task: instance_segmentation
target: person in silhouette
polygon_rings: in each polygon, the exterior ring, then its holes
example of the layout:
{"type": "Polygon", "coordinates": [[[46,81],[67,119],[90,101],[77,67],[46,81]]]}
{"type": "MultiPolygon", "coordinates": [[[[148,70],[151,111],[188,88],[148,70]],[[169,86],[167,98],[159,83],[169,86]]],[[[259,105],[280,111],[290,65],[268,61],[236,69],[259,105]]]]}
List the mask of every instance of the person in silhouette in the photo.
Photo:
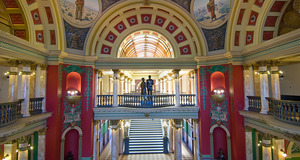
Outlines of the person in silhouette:
{"type": "Polygon", "coordinates": [[[149,75],[149,79],[147,81],[147,87],[148,95],[152,95],[152,91],[154,83],[152,79],[151,80],[151,75],[149,75]]]}
{"type": "Polygon", "coordinates": [[[142,81],[140,85],[141,89],[141,95],[146,95],[146,83],[144,78],[142,78],[142,81]]]}
{"type": "Polygon", "coordinates": [[[66,159],[67,160],[73,160],[73,156],[71,151],[69,151],[67,156],[66,159]]]}

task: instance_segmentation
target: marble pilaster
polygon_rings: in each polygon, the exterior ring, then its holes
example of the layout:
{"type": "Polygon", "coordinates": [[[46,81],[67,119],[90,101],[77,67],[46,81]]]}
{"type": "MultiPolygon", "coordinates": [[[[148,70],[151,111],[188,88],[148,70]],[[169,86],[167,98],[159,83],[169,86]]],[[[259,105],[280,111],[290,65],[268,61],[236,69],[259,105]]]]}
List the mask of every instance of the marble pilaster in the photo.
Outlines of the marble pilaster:
{"type": "Polygon", "coordinates": [[[181,134],[182,130],[181,132],[182,127],[181,122],[183,120],[179,119],[175,119],[174,121],[175,125],[175,155],[174,153],[175,160],[182,160],[182,154],[181,139],[181,134]]]}
{"type": "Polygon", "coordinates": [[[173,122],[171,118],[169,121],[169,152],[174,152],[173,141],[174,140],[173,135],[173,122]]]}
{"type": "Polygon", "coordinates": [[[194,159],[192,160],[200,160],[199,153],[199,143],[198,128],[198,119],[194,119],[193,122],[193,129],[194,147],[193,145],[194,149],[194,159]]]}
{"type": "Polygon", "coordinates": [[[245,106],[244,110],[248,110],[249,105],[248,102],[249,102],[247,96],[253,96],[255,95],[254,90],[255,86],[254,85],[254,76],[253,67],[250,65],[244,65],[244,71],[243,69],[244,75],[244,86],[245,106]]]}
{"type": "Polygon", "coordinates": [[[3,152],[6,160],[16,160],[16,155],[17,145],[16,141],[12,141],[12,142],[4,144],[4,152],[3,152]]]}
{"type": "Polygon", "coordinates": [[[122,154],[123,152],[123,147],[124,133],[124,121],[121,121],[120,125],[121,123],[120,127],[119,132],[119,153],[122,154]]]}
{"type": "Polygon", "coordinates": [[[195,106],[198,106],[198,98],[197,100],[198,95],[198,91],[197,90],[199,86],[198,87],[197,78],[198,80],[197,73],[197,69],[195,69],[194,72],[194,78],[195,90],[194,88],[195,92],[194,90],[195,94],[195,106]]]}
{"type": "Polygon", "coordinates": [[[263,156],[262,160],[270,160],[272,159],[271,144],[271,136],[269,134],[265,133],[264,135],[263,133],[262,140],[262,158],[263,156]]]}
{"type": "Polygon", "coordinates": [[[43,160],[45,159],[46,143],[46,132],[47,128],[44,128],[38,131],[38,148],[39,146],[38,151],[38,160],[43,160]]]}
{"type": "Polygon", "coordinates": [[[179,73],[180,69],[174,69],[173,72],[175,76],[175,93],[176,105],[175,103],[176,107],[180,107],[181,106],[180,103],[180,96],[179,81],[179,73]]]}
{"type": "Polygon", "coordinates": [[[280,86],[279,77],[279,73],[278,66],[272,66],[271,69],[271,82],[272,98],[274,98],[279,100],[281,99],[280,86]]]}
{"type": "Polygon", "coordinates": [[[111,125],[112,130],[111,149],[111,160],[118,160],[119,155],[118,152],[119,149],[117,148],[119,148],[118,143],[118,134],[119,130],[118,125],[119,121],[117,120],[113,120],[111,121],[112,123],[112,127],[111,125]]]}
{"type": "Polygon", "coordinates": [[[246,149],[246,160],[253,160],[253,148],[252,143],[253,145],[252,140],[252,128],[251,128],[247,126],[245,126],[245,139],[246,143],[245,141],[246,149]]]}
{"type": "Polygon", "coordinates": [[[40,74],[38,77],[36,73],[36,78],[37,76],[40,82],[39,89],[39,93],[38,97],[44,97],[42,104],[42,112],[45,113],[46,111],[46,104],[45,106],[46,98],[46,83],[47,73],[46,68],[47,70],[47,65],[45,64],[41,64],[37,66],[40,68],[40,74]]]}
{"type": "Polygon", "coordinates": [[[21,97],[24,99],[22,108],[21,112],[23,117],[27,117],[30,116],[29,106],[30,94],[30,83],[31,73],[31,69],[30,65],[34,62],[28,61],[22,61],[23,68],[22,75],[22,82],[21,97]]]}
{"type": "Polygon", "coordinates": [[[167,93],[167,77],[165,75],[163,82],[163,93],[167,93]]]}
{"type": "Polygon", "coordinates": [[[9,60],[8,62],[10,65],[9,78],[8,95],[8,102],[13,102],[18,100],[18,64],[19,64],[17,60],[9,60]]]}
{"type": "Polygon", "coordinates": [[[19,139],[18,138],[19,143],[18,150],[18,160],[27,160],[28,158],[28,138],[24,136],[22,137],[19,139]]]}
{"type": "Polygon", "coordinates": [[[261,112],[259,113],[264,114],[268,114],[268,109],[269,111],[268,105],[268,101],[264,98],[269,97],[269,89],[268,80],[267,67],[265,63],[263,62],[262,62],[259,68],[260,78],[260,82],[261,98],[261,112]]]}
{"type": "Polygon", "coordinates": [[[273,154],[273,160],[285,160],[285,157],[283,156],[281,151],[280,150],[285,148],[284,144],[284,140],[282,139],[277,138],[273,138],[273,147],[274,145],[273,154]]]}
{"type": "Polygon", "coordinates": [[[118,96],[117,98],[118,92],[118,76],[119,70],[117,69],[113,69],[114,75],[113,80],[114,78],[113,83],[113,107],[118,107],[118,96]]]}

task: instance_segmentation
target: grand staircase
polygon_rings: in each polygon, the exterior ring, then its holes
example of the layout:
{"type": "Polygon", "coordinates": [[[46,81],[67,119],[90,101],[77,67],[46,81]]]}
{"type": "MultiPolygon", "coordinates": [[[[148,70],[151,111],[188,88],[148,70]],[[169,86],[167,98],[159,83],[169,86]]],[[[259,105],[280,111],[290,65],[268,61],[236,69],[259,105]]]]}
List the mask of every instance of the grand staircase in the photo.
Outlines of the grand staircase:
{"type": "Polygon", "coordinates": [[[160,119],[132,119],[131,122],[129,134],[130,139],[129,140],[129,154],[136,154],[155,153],[163,153],[163,135],[161,121],[160,119]]]}

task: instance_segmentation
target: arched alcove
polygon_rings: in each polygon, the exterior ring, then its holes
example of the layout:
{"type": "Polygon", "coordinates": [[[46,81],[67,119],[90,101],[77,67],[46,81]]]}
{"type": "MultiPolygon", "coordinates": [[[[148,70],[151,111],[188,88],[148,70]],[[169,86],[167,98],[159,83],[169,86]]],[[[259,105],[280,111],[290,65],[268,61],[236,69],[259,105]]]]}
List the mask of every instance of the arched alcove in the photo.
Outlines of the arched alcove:
{"type": "Polygon", "coordinates": [[[215,89],[225,89],[225,77],[223,73],[218,71],[214,72],[211,76],[211,91],[213,91],[215,89]]]}
{"type": "Polygon", "coordinates": [[[79,132],[77,130],[73,129],[72,129],[68,131],[65,136],[65,146],[64,153],[65,157],[68,156],[69,151],[73,156],[73,159],[76,160],[80,159],[79,158],[78,156],[79,146],[79,132]]]}
{"type": "Polygon", "coordinates": [[[79,73],[75,72],[71,72],[67,75],[66,82],[66,88],[67,92],[69,90],[76,89],[80,94],[81,92],[81,77],[79,73]]]}
{"type": "Polygon", "coordinates": [[[224,150],[223,151],[224,157],[226,159],[228,159],[227,150],[228,150],[227,147],[227,143],[226,134],[225,130],[220,127],[218,127],[213,130],[213,137],[214,145],[213,143],[214,151],[214,158],[218,158],[218,154],[220,149],[224,150]]]}

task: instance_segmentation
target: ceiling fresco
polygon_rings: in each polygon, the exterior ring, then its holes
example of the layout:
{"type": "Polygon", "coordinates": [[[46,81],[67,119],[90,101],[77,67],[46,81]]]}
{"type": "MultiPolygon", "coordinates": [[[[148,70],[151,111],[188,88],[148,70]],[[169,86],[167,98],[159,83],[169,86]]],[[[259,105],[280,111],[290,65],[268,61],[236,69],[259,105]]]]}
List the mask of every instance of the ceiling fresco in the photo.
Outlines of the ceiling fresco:
{"type": "Polygon", "coordinates": [[[63,13],[64,18],[68,20],[68,22],[69,22],[76,25],[86,25],[91,23],[98,17],[99,9],[99,1],[97,0],[60,0],[60,6],[62,15],[63,13]]]}
{"type": "Polygon", "coordinates": [[[196,19],[200,24],[204,26],[211,27],[217,26],[223,22],[224,21],[225,21],[230,11],[230,0],[195,0],[193,6],[193,12],[196,19]]]}

